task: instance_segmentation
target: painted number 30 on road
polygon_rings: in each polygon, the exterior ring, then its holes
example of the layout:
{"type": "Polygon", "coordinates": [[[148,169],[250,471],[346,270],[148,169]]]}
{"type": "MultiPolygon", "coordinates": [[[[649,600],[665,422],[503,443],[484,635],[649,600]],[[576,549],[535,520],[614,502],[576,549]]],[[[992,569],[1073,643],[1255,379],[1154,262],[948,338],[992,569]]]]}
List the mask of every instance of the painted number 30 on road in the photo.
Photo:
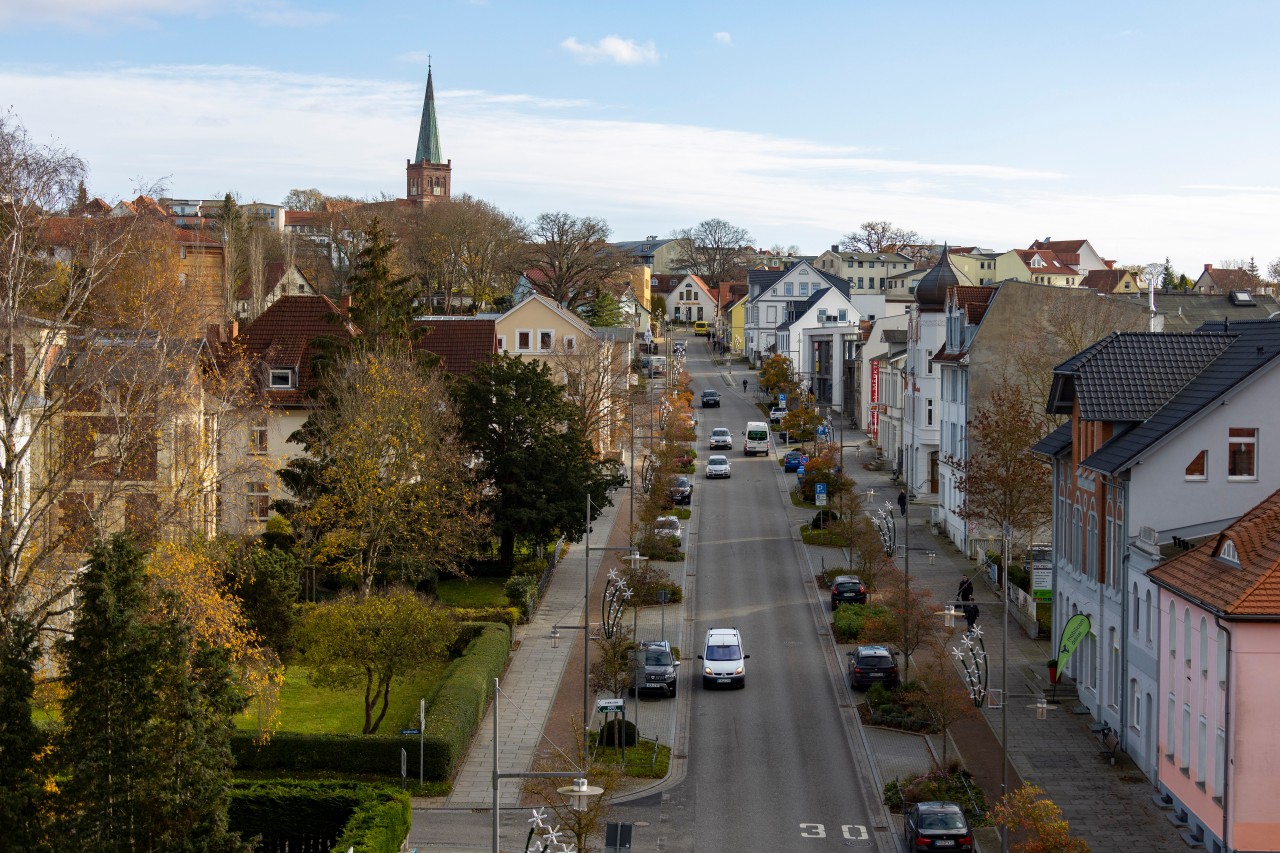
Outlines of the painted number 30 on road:
{"type": "MultiPolygon", "coordinates": [[[[860,825],[841,825],[840,830],[844,840],[867,841],[869,837],[865,827],[860,825]]],[[[828,837],[826,828],[823,824],[811,823],[799,823],[801,837],[808,838],[824,838],[828,837]]]]}

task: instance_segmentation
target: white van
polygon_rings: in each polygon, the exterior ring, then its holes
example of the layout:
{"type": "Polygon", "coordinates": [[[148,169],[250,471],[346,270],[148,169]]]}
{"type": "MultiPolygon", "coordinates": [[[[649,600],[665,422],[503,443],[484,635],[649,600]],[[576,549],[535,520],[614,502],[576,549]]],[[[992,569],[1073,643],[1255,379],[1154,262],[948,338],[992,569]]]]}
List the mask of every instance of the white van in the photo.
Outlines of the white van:
{"type": "Polygon", "coordinates": [[[748,422],[744,434],[745,438],[743,448],[745,456],[752,456],[757,454],[766,455],[770,452],[770,434],[769,425],[764,422],[748,422]]]}
{"type": "Polygon", "coordinates": [[[745,660],[751,656],[743,653],[740,632],[735,628],[713,628],[708,630],[703,654],[698,655],[699,660],[703,661],[702,687],[707,688],[723,685],[741,688],[745,687],[745,660]]]}

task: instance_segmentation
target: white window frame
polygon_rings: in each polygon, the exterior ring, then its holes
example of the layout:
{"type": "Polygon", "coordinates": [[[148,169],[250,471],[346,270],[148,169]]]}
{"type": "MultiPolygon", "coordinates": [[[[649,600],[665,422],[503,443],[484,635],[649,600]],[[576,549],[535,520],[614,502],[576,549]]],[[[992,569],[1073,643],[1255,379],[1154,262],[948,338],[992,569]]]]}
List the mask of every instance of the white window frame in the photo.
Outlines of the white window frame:
{"type": "Polygon", "coordinates": [[[555,346],[555,329],[539,329],[537,334],[538,336],[538,353],[549,353],[553,351],[555,346]]]}
{"type": "Polygon", "coordinates": [[[1184,471],[1184,480],[1190,482],[1203,482],[1208,480],[1208,467],[1209,463],[1208,456],[1208,448],[1199,451],[1188,465],[1184,471]],[[1202,455],[1204,457],[1203,461],[1202,472],[1198,474],[1187,473],[1191,467],[1202,455]]]}
{"type": "Polygon", "coordinates": [[[572,353],[576,352],[576,336],[569,335],[563,337],[564,348],[566,353],[572,353]]]}
{"type": "Polygon", "coordinates": [[[533,347],[534,333],[532,329],[516,329],[516,352],[520,353],[533,352],[533,347]]]}
{"type": "Polygon", "coordinates": [[[499,335],[497,337],[497,341],[496,348],[499,353],[505,353],[506,351],[505,336],[499,335]]]}
{"type": "Polygon", "coordinates": [[[270,513],[269,505],[270,501],[269,487],[265,482],[249,481],[246,485],[246,514],[249,521],[256,522],[266,521],[269,517],[270,513]]]}
{"type": "Polygon", "coordinates": [[[1254,482],[1258,480],[1258,470],[1260,458],[1258,452],[1258,428],[1239,427],[1229,429],[1228,444],[1228,482],[1254,482]],[[1247,474],[1231,474],[1232,458],[1232,445],[1249,445],[1252,449],[1252,471],[1247,474]],[[1249,430],[1252,435],[1244,436],[1230,436],[1231,430],[1249,430]]]}
{"type": "Polygon", "coordinates": [[[291,368],[271,368],[268,373],[268,387],[273,390],[286,390],[295,388],[296,384],[295,371],[291,368]]]}
{"type": "Polygon", "coordinates": [[[251,424],[249,428],[249,451],[250,455],[266,455],[269,451],[269,436],[267,424],[251,424]]]}

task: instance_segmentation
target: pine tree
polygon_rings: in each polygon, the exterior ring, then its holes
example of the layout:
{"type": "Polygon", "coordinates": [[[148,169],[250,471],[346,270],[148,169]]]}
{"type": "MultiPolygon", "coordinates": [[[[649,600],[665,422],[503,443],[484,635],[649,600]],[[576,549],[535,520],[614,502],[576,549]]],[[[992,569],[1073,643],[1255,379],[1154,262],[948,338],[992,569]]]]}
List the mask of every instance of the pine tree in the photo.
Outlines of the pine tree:
{"type": "Polygon", "coordinates": [[[44,745],[44,736],[32,719],[32,698],[34,690],[34,669],[37,652],[34,629],[27,623],[16,619],[8,625],[0,636],[0,826],[4,827],[4,841],[14,849],[36,851],[44,849],[39,805],[42,795],[36,757],[44,745]]]}
{"type": "Polygon", "coordinates": [[[59,847],[81,851],[232,851],[244,848],[226,829],[230,762],[230,719],[245,701],[233,686],[225,653],[193,644],[189,626],[169,615],[147,587],[143,553],[125,536],[119,535],[91,549],[89,564],[76,585],[79,599],[72,637],[62,643],[68,692],[62,708],[65,732],[59,749],[66,777],[59,847]]]}
{"type": "Polygon", "coordinates": [[[602,287],[597,292],[593,301],[580,312],[590,325],[597,328],[611,327],[622,325],[622,320],[619,302],[607,288],[602,287]]]}
{"type": "Polygon", "coordinates": [[[349,318],[363,333],[352,343],[367,350],[381,349],[391,342],[407,342],[410,338],[416,303],[420,293],[411,276],[396,275],[391,262],[395,243],[378,219],[374,217],[365,232],[366,242],[357,255],[348,287],[352,298],[349,318]]]}
{"type": "Polygon", "coordinates": [[[1167,293],[1171,292],[1177,288],[1178,279],[1171,266],[1169,259],[1166,257],[1163,267],[1162,276],[1162,289],[1167,293]]]}

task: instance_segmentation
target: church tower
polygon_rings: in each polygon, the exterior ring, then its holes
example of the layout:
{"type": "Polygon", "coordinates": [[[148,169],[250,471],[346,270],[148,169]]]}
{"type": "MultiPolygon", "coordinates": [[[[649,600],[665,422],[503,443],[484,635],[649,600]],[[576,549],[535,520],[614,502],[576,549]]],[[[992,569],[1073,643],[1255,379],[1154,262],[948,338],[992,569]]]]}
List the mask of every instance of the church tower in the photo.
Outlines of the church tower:
{"type": "Polygon", "coordinates": [[[422,205],[450,197],[451,161],[442,161],[434,100],[432,73],[429,66],[424,102],[415,157],[406,165],[407,189],[407,201],[422,205]]]}

